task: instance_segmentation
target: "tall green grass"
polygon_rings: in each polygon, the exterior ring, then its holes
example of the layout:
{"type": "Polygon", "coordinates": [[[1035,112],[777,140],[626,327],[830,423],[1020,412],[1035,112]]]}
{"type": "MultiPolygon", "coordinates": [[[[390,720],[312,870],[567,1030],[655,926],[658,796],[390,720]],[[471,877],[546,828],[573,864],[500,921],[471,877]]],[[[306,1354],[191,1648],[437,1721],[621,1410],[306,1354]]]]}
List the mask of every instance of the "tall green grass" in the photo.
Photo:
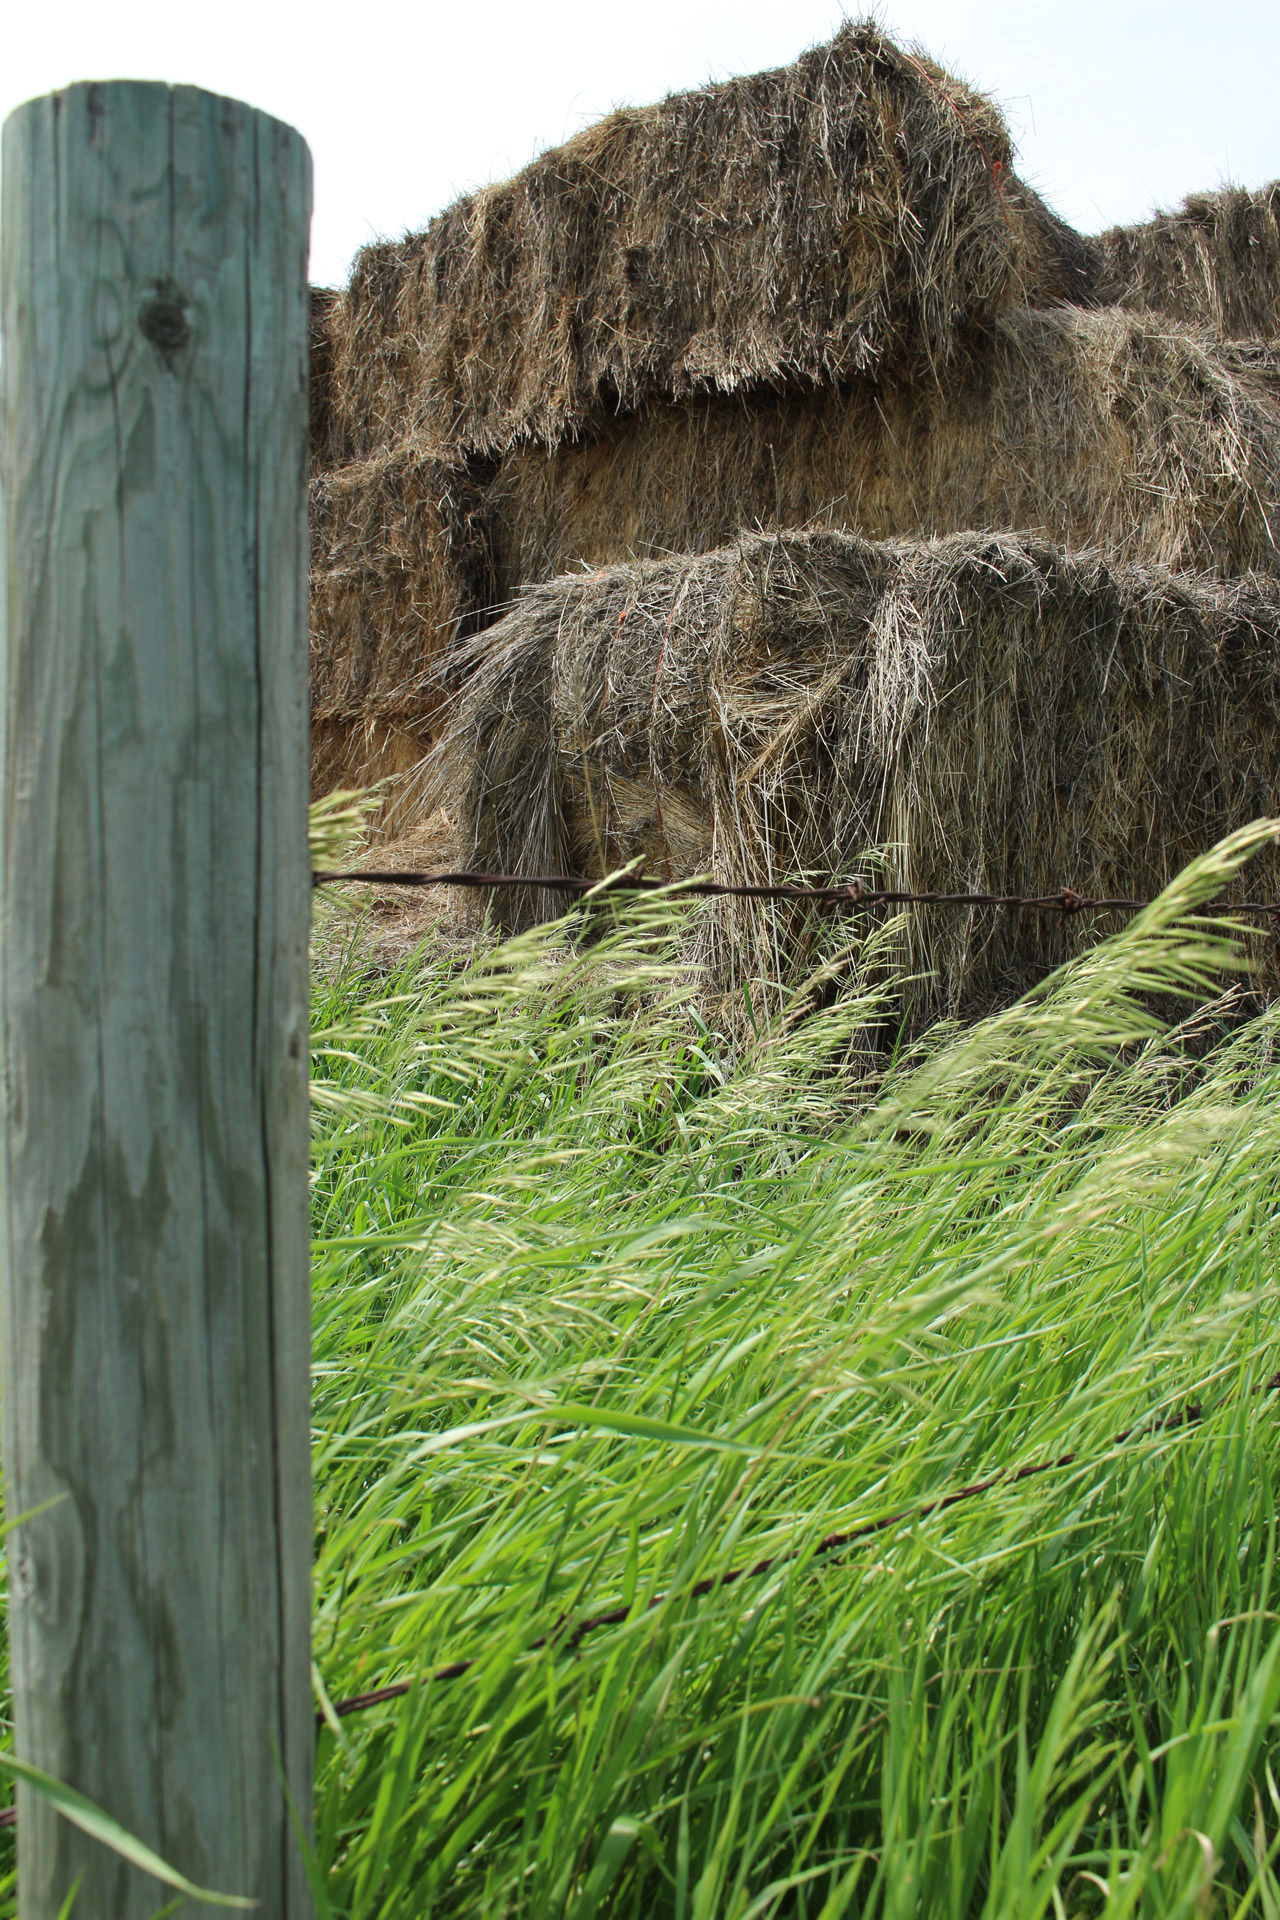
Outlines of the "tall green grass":
{"type": "Polygon", "coordinates": [[[1280,1915],[1280,1584],[1277,1577],[1277,1202],[1280,1197],[1280,1012],[1242,1020],[1221,991],[1241,959],[1236,935],[1195,912],[1243,861],[1261,828],[1202,861],[1126,931],[981,1027],[937,1032],[886,1066],[876,943],[848,952],[744,1053],[704,1027],[679,962],[678,906],[654,896],[521,937],[461,961],[428,953],[381,979],[331,915],[314,1005],[315,1686],[321,1710],[314,1862],[321,1912],[354,1920],[455,1916],[716,1916],[1280,1915]],[[331,1710],[340,1698],[416,1676],[408,1696],[348,1718],[331,1710]],[[824,1537],[883,1522],[839,1551],[819,1552],[824,1537]],[[580,1634],[584,1618],[625,1608],[625,1620],[580,1634]],[[1168,1029],[1155,1012],[1182,998],[1187,1019],[1168,1029]]]}
{"type": "Polygon", "coordinates": [[[1232,1022],[1214,997],[1239,956],[1230,933],[1195,913],[1250,850],[1244,834],[1190,871],[1128,930],[976,1030],[941,1032],[872,1077],[862,1057],[882,1021],[870,950],[834,1005],[779,1025],[738,1056],[699,1023],[679,965],[670,903],[645,898],[577,943],[568,922],[484,951],[465,965],[421,958],[386,981],[367,976],[358,956],[317,978],[315,1018],[316,1683],[321,1702],[421,1675],[410,1694],[322,1732],[316,1810],[319,1871],[333,1915],[711,1916],[1280,1914],[1280,1794],[1273,1751],[1280,1682],[1274,1396],[1280,1125],[1276,1014],[1232,1022]],[[817,1553],[822,1536],[905,1515],[842,1552],[817,1553]],[[772,1570],[696,1596],[700,1583],[769,1557],[772,1570]],[[1199,1012],[1168,1032],[1152,1010],[1177,994],[1199,1012]],[[626,1621],[578,1636],[583,1617],[626,1606],[626,1621]],[[996,1475],[988,1493],[941,1508],[940,1495],[996,1475]],[[460,1678],[424,1677],[465,1658],[460,1678]]]}

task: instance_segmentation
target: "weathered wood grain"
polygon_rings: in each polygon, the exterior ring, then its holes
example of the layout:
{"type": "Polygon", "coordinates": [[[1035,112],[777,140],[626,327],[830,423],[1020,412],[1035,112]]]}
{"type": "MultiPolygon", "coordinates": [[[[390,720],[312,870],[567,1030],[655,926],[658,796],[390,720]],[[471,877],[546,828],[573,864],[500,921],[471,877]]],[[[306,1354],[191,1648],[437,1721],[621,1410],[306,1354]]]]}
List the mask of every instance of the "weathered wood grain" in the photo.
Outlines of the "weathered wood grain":
{"type": "MultiPolygon", "coordinates": [[[[240,104],[187,88],[116,83],[78,86],[21,107],[4,126],[1,240],[4,550],[0,803],[0,1010],[3,1056],[3,1402],[7,1513],[58,1503],[20,1526],[9,1542],[17,1752],[87,1794],[196,1882],[256,1898],[267,1919],[311,1911],[279,1771],[305,1823],[311,1798],[306,1120],[306,381],[310,155],[296,132],[240,104]]],[[[20,1910],[24,1920],[50,1920],[81,1871],[77,1916],[142,1920],[161,1904],[162,1888],[19,1791],[20,1910]]]]}

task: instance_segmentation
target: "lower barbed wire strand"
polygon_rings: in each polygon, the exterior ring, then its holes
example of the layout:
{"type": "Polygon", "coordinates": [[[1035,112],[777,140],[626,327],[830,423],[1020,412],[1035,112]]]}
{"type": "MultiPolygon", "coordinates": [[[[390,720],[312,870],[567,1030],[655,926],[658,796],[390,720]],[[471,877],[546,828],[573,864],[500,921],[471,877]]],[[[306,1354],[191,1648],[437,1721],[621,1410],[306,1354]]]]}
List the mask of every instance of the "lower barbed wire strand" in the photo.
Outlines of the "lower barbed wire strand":
{"type": "MultiPolygon", "coordinates": [[[[937,1496],[928,1501],[822,1537],[810,1551],[814,1558],[863,1545],[890,1529],[913,1520],[922,1520],[1003,1486],[1009,1486],[1077,1464],[1078,1456],[1073,1450],[1048,1460],[1002,1471],[937,1496]]],[[[800,1546],[697,1581],[683,1593],[657,1595],[646,1604],[646,1613],[672,1599],[695,1600],[748,1579],[763,1577],[801,1559],[808,1549],[800,1546]]],[[[341,1718],[405,1696],[417,1686],[460,1678],[478,1663],[474,1655],[432,1670],[424,1674],[331,1703],[330,1715],[341,1718]]],[[[533,1653],[553,1644],[575,1649],[587,1635],[609,1626],[624,1624],[633,1613],[630,1603],[587,1616],[574,1623],[563,1621],[529,1643],[526,1652],[533,1653]]],[[[1111,1449],[1137,1438],[1198,1425],[1206,1415],[1201,1403],[1195,1402],[1147,1424],[1127,1429],[1111,1438],[1111,1449]]],[[[1270,1394],[1280,1391],[1279,1372],[1249,1392],[1270,1394]]],[[[316,1714],[317,1727],[326,1724],[330,1716],[322,1711],[316,1714]]]]}

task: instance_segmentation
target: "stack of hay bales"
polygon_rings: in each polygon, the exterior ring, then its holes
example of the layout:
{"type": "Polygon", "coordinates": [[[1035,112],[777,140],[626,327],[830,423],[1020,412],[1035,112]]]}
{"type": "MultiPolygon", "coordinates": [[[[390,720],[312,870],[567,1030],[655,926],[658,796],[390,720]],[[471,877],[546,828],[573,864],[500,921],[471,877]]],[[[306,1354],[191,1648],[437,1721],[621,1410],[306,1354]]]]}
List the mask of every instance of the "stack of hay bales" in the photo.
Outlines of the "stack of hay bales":
{"type": "MultiPolygon", "coordinates": [[[[749,408],[765,396],[828,395],[889,381],[923,390],[959,373],[999,315],[1087,294],[1094,256],[1013,174],[1008,133],[996,109],[923,58],[899,51],[871,25],[854,25],[787,68],[616,114],[536,162],[513,180],[466,197],[416,237],[363,250],[347,290],[315,300],[313,446],[316,486],[313,728],[321,753],[317,776],[367,777],[384,765],[387,740],[425,740],[434,712],[422,669],[529,581],[565,562],[552,537],[507,529],[514,491],[548,492],[560,454],[666,408],[732,395],[749,408]],[[554,470],[521,477],[519,462],[537,452],[554,470]],[[548,557],[531,575],[522,555],[532,545],[548,557]],[[473,511],[476,489],[494,501],[481,521],[473,511]]],[[[746,489],[722,502],[721,520],[748,525],[757,511],[746,489]]],[[[643,533],[649,547],[672,544],[662,514],[643,533]]]]}
{"type": "MultiPolygon", "coordinates": [[[[505,183],[463,199],[421,235],[361,254],[348,290],[316,300],[313,712],[317,786],[399,770],[437,742],[410,796],[452,802],[466,864],[597,873],[641,853],[655,871],[751,880],[851,874],[872,847],[907,886],[1148,893],[1228,826],[1280,805],[1276,712],[1280,642],[1280,349],[1277,330],[1280,192],[1206,195],[1147,225],[1085,240],[1060,222],[1014,174],[1007,129],[992,104],[863,23],[785,69],[614,115],[505,183]]],[[[904,959],[930,973],[929,1011],[1001,998],[1069,948],[1071,926],[933,916],[908,921],[904,959]]],[[[722,904],[698,912],[695,939],[714,983],[794,969],[813,935],[806,921],[722,904]]],[[[553,907],[531,894],[506,903],[514,917],[553,907]]]]}

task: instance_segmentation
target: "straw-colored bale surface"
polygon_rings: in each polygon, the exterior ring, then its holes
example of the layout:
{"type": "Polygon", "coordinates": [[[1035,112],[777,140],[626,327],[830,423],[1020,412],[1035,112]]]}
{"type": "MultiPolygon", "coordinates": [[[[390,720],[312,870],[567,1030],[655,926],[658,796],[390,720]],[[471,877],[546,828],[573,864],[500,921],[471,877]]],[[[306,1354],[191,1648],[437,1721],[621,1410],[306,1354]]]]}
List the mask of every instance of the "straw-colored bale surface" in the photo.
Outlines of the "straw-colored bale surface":
{"type": "MultiPolygon", "coordinates": [[[[459,822],[459,858],[486,871],[603,873],[640,854],[656,876],[708,873],[724,881],[834,880],[877,872],[905,887],[1147,896],[1232,826],[1280,808],[1280,588],[1259,578],[1229,583],[1122,564],[1008,533],[874,544],[840,533],[747,538],[709,555],[627,565],[529,590],[500,624],[472,643],[472,668],[422,787],[426,805],[444,799],[459,822]]],[[[913,909],[904,918],[899,959],[929,979],[910,994],[917,1013],[970,1011],[1018,991],[1099,930],[1098,923],[1014,914],[913,909]]],[[[813,951],[819,923],[799,911],[725,901],[691,909],[690,951],[713,998],[753,978],[791,979],[813,951]]],[[[564,907],[533,893],[497,897],[493,909],[513,921],[564,907]]],[[[1276,858],[1250,884],[1280,895],[1276,858]]]]}
{"type": "Polygon", "coordinates": [[[459,200],[420,234],[364,249],[329,318],[334,394],[327,461],[363,458],[413,432],[470,452],[497,453],[525,438],[552,447],[652,401],[765,386],[796,387],[885,373],[934,380],[962,353],[970,336],[1011,306],[1086,294],[1095,255],[1014,176],[1008,131],[997,108],[924,57],[895,47],[873,24],[853,24],[788,66],[612,114],[508,180],[459,200]]]}
{"type": "Polygon", "coordinates": [[[1096,244],[1102,253],[1097,298],[1149,310],[1212,329],[1230,340],[1280,335],[1280,180],[1253,193],[1235,187],[1191,195],[1179,210],[1159,214],[1147,222],[1107,231],[1096,244]]]}
{"type": "Polygon", "coordinates": [[[443,660],[476,608],[492,602],[492,582],[481,494],[466,474],[436,452],[407,446],[383,456],[320,475],[312,482],[311,693],[313,791],[359,785],[411,768],[425,751],[431,717],[443,683],[443,660]]]}
{"type": "Polygon", "coordinates": [[[508,453],[487,496],[499,597],[573,567],[715,548],[745,528],[844,527],[874,537],[1016,527],[1074,546],[1104,546],[1120,559],[1232,574],[1280,566],[1280,351],[1226,347],[1191,329],[1112,309],[1088,312],[1063,307],[1003,315],[963,383],[937,387],[865,382],[802,396],[758,397],[750,406],[725,398],[653,409],[596,440],[563,447],[553,455],[529,446],[508,453]]]}

